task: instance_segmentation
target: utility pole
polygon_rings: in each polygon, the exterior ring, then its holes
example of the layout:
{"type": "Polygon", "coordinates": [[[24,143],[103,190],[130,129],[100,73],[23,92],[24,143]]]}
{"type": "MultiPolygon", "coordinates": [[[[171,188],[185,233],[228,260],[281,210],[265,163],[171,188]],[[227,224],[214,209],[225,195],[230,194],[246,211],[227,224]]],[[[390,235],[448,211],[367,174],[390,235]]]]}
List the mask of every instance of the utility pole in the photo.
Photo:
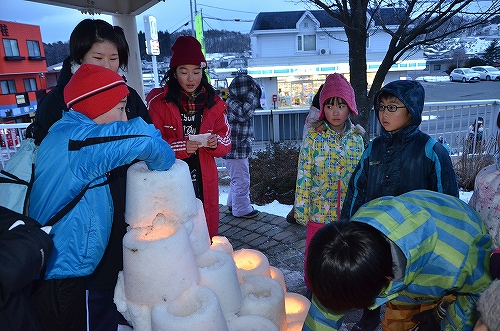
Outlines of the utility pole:
{"type": "Polygon", "coordinates": [[[191,33],[193,37],[196,37],[195,25],[195,21],[194,17],[195,17],[197,13],[197,9],[196,0],[192,0],[190,0],[190,5],[191,23],[191,33]],[[194,12],[193,9],[193,1],[194,1],[194,12]]]}

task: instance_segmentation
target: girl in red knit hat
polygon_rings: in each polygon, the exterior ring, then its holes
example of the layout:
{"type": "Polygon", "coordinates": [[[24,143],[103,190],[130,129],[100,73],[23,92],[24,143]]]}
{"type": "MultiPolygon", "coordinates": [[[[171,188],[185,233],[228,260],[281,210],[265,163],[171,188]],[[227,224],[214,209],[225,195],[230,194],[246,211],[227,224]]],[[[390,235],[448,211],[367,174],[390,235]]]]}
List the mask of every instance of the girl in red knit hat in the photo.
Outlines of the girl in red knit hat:
{"type": "Polygon", "coordinates": [[[227,119],[227,105],[216,93],[208,81],[206,73],[207,63],[202,52],[201,44],[192,36],[180,36],[171,48],[173,53],[170,63],[170,68],[165,75],[162,81],[163,87],[153,89],[146,97],[149,113],[155,126],[160,130],[164,139],[172,146],[177,158],[185,161],[189,166],[196,195],[203,203],[210,238],[218,234],[219,215],[218,172],[214,158],[225,156],[231,149],[231,137],[227,119]]]}
{"type": "Polygon", "coordinates": [[[307,246],[314,233],[325,224],[339,219],[341,207],[350,177],[356,166],[364,150],[364,145],[362,137],[364,130],[360,125],[354,126],[349,118],[349,114],[358,115],[353,89],[350,83],[341,74],[335,73],[328,76],[320,93],[319,102],[320,110],[319,119],[311,124],[300,150],[294,208],[296,222],[306,226],[306,259],[307,257],[307,246]]]}

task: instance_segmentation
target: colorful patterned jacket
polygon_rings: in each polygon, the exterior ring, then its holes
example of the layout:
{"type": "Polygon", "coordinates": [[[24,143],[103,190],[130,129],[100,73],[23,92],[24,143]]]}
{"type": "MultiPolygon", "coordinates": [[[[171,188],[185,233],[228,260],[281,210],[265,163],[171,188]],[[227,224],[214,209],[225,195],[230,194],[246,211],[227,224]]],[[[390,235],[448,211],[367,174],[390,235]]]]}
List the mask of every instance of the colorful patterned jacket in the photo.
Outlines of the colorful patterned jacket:
{"type": "MultiPolygon", "coordinates": [[[[375,306],[379,306],[389,301],[399,305],[414,305],[424,303],[437,302],[449,293],[457,295],[457,299],[449,305],[445,319],[442,321],[441,330],[450,331],[472,331],[477,318],[476,303],[480,293],[492,282],[489,270],[489,257],[492,247],[491,238],[478,214],[464,202],[451,196],[426,190],[417,190],[395,197],[384,197],[376,199],[359,209],[351,221],[367,223],[385,234],[392,245],[393,257],[393,270],[395,277],[384,291],[377,297],[375,306]],[[403,260],[404,269],[396,267],[403,260]]],[[[302,331],[324,331],[339,330],[345,313],[337,313],[326,309],[314,298],[302,331]]]]}
{"type": "Polygon", "coordinates": [[[320,223],[328,223],[339,218],[340,211],[350,177],[359,161],[364,150],[361,128],[352,126],[350,119],[346,123],[345,133],[338,133],[327,127],[325,131],[310,129],[300,149],[295,197],[295,218],[300,224],[305,225],[310,221],[320,223]]]}

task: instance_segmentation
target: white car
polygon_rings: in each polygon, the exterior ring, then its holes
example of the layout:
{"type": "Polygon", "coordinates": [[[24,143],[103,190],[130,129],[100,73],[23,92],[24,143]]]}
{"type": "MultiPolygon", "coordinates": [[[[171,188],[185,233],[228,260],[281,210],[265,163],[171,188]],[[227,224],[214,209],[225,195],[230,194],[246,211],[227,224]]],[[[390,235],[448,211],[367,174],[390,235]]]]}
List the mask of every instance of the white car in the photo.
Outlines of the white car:
{"type": "Polygon", "coordinates": [[[475,66],[471,68],[471,69],[479,73],[480,75],[480,79],[488,81],[493,80],[500,80],[500,71],[499,69],[492,66],[475,66]]]}
{"type": "Polygon", "coordinates": [[[450,81],[473,82],[478,82],[480,79],[480,74],[477,72],[469,68],[455,68],[450,74],[450,81]]]}

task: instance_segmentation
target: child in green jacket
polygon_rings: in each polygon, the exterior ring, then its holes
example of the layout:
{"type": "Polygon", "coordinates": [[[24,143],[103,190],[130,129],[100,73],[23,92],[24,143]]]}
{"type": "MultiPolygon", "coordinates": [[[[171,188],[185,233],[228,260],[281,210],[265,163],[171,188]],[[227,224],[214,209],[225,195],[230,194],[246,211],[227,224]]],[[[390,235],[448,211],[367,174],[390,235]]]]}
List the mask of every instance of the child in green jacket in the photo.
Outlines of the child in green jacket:
{"type": "Polygon", "coordinates": [[[375,199],[360,208],[350,221],[333,222],[320,229],[311,240],[306,270],[314,297],[303,330],[339,330],[344,316],[350,309],[375,308],[389,302],[405,313],[404,317],[388,319],[387,313],[382,324],[384,330],[399,331],[432,331],[449,330],[472,331],[477,319],[476,303],[480,294],[490,285],[489,258],[492,247],[491,237],[487,232],[483,222],[475,211],[460,199],[444,194],[426,190],[415,190],[396,197],[388,196],[375,199]]]}

